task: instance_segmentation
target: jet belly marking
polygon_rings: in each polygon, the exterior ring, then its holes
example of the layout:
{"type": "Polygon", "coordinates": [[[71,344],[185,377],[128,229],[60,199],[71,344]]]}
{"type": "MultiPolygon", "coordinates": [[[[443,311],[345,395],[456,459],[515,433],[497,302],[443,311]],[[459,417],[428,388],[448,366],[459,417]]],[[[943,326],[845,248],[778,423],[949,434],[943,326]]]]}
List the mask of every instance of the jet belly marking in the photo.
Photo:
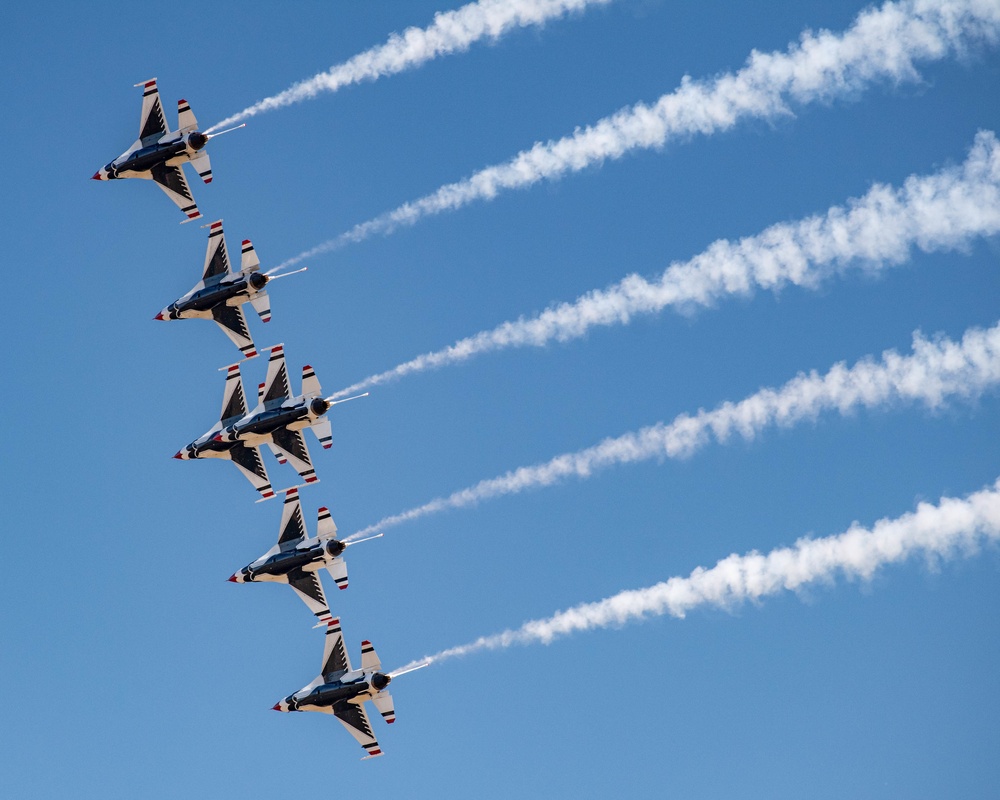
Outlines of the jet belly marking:
{"type": "Polygon", "coordinates": [[[300,402],[288,407],[281,406],[263,411],[248,417],[216,435],[218,441],[243,441],[256,444],[270,441],[272,433],[282,428],[300,429],[309,425],[308,410],[300,402]],[[294,428],[299,421],[303,423],[294,428]]]}
{"type": "MultiPolygon", "coordinates": [[[[285,700],[289,703],[289,711],[300,711],[321,710],[345,703],[358,705],[373,698],[377,691],[365,678],[366,673],[358,671],[344,676],[335,682],[323,684],[307,692],[297,692],[285,700]]],[[[385,686],[388,682],[388,677],[377,673],[371,676],[372,680],[377,676],[385,679],[385,686]]]]}
{"type": "Polygon", "coordinates": [[[234,280],[223,280],[214,285],[204,287],[188,294],[168,306],[164,316],[170,319],[177,319],[195,317],[211,317],[211,309],[218,305],[238,306],[249,301],[253,291],[249,289],[246,277],[239,274],[234,280]]]}
{"type": "Polygon", "coordinates": [[[306,547],[278,553],[259,559],[246,567],[241,572],[242,582],[253,582],[259,580],[278,580],[287,579],[288,573],[295,569],[300,569],[305,572],[316,572],[325,567],[344,552],[346,547],[341,541],[331,540],[325,543],[318,542],[306,547]]]}

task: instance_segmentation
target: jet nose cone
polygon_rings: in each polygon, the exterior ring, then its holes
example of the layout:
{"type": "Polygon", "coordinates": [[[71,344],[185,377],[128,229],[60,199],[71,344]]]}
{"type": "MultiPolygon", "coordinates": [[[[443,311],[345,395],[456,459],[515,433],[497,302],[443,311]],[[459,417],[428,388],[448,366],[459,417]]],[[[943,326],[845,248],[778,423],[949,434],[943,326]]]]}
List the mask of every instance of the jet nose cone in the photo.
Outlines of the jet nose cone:
{"type": "Polygon", "coordinates": [[[213,438],[213,441],[219,442],[223,442],[223,437],[221,433],[217,433],[213,438]]]}
{"type": "Polygon", "coordinates": [[[279,711],[284,711],[282,710],[280,702],[275,704],[272,708],[272,710],[279,711]]]}
{"type": "Polygon", "coordinates": [[[182,451],[179,450],[178,452],[174,454],[173,458],[183,460],[183,456],[182,451]]]}
{"type": "Polygon", "coordinates": [[[96,180],[102,180],[102,176],[101,175],[100,170],[96,172],[95,172],[91,179],[96,180]]]}
{"type": "Polygon", "coordinates": [[[155,320],[162,321],[165,319],[164,314],[162,311],[158,313],[157,313],[153,319],[155,320]]]}
{"type": "Polygon", "coordinates": [[[234,572],[227,580],[230,582],[238,582],[238,580],[236,575],[234,572]]]}

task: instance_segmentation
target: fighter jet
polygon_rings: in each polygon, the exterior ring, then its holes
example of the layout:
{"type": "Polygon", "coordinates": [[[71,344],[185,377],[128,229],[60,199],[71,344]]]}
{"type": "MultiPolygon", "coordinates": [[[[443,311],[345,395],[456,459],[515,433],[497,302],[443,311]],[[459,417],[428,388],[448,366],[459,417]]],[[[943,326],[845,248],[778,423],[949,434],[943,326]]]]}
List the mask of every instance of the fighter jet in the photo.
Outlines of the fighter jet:
{"type": "Polygon", "coordinates": [[[144,89],[138,138],[127,150],[92,176],[93,180],[111,180],[121,178],[135,178],[152,179],[187,216],[189,221],[201,217],[180,165],[190,161],[205,183],[211,183],[212,173],[208,154],[202,151],[210,139],[235,129],[209,134],[198,131],[197,121],[186,100],[178,101],[179,128],[172,133],[167,126],[155,79],[134,85],[144,89]]]}
{"type": "Polygon", "coordinates": [[[211,223],[202,280],[186,294],[160,311],[153,319],[165,321],[190,318],[213,319],[248,359],[257,355],[254,344],[248,330],[242,304],[249,302],[266,324],[270,319],[270,301],[265,288],[269,281],[303,271],[305,268],[280,275],[272,275],[276,270],[260,273],[260,263],[250,240],[243,240],[242,246],[241,269],[238,273],[231,268],[224,237],[222,220],[211,223]]]}
{"type": "Polygon", "coordinates": [[[427,662],[388,673],[381,672],[381,663],[370,641],[362,641],[361,670],[353,670],[343,641],[339,619],[334,618],[328,624],[326,635],[321,674],[308,685],[273,705],[273,711],[316,711],[335,715],[367,752],[363,760],[383,754],[373,733],[363,704],[370,699],[384,719],[390,724],[395,721],[393,700],[386,688],[393,678],[426,666],[427,662]]]}
{"type": "Polygon", "coordinates": [[[267,348],[271,352],[265,383],[259,385],[258,405],[240,419],[226,424],[215,434],[214,439],[219,444],[239,442],[255,447],[267,443],[281,463],[290,462],[307,484],[318,482],[306,445],[302,430],[311,427],[325,450],[332,446],[331,422],[325,415],[332,406],[368,395],[367,393],[339,400],[323,397],[320,383],[310,365],[303,367],[302,394],[292,398],[282,345],[267,348]]]}
{"type": "MultiPolygon", "coordinates": [[[[237,583],[265,581],[288,583],[295,591],[319,620],[317,626],[330,623],[332,619],[319,575],[320,569],[327,568],[339,589],[346,589],[348,585],[347,569],[342,555],[347,546],[367,539],[346,543],[336,539],[337,528],[327,507],[319,507],[316,538],[308,538],[297,487],[286,492],[277,544],[262,556],[227,579],[237,583]]],[[[367,538],[378,538],[381,534],[367,538]]]]}
{"type": "Polygon", "coordinates": [[[219,442],[214,438],[219,430],[245,416],[247,410],[239,363],[225,367],[227,373],[220,421],[213,426],[210,430],[175,454],[174,458],[185,460],[204,458],[219,458],[231,460],[260,494],[262,499],[274,498],[275,493],[271,485],[258,447],[242,442],[219,442]]]}

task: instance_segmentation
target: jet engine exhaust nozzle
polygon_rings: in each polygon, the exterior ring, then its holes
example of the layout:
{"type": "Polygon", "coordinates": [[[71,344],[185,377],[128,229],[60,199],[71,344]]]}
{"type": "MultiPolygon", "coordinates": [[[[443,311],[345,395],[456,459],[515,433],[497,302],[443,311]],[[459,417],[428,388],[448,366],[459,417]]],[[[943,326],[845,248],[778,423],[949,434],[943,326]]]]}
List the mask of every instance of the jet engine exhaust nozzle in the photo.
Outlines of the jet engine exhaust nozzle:
{"type": "Polygon", "coordinates": [[[327,412],[332,405],[327,400],[320,398],[316,398],[310,402],[310,409],[313,414],[317,416],[321,416],[327,412]]]}

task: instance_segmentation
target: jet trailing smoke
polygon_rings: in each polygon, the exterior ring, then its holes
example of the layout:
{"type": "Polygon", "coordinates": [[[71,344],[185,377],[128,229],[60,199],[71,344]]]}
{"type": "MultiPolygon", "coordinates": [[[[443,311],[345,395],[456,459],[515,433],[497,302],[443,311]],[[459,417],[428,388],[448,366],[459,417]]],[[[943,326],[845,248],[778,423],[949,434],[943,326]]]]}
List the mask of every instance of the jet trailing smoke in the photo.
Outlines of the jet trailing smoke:
{"type": "Polygon", "coordinates": [[[883,408],[895,403],[921,403],[930,408],[938,408],[953,398],[973,399],[1000,383],[1000,323],[987,330],[969,329],[958,344],[946,338],[926,339],[918,332],[914,333],[912,354],[903,357],[893,350],[885,351],[879,360],[868,357],[849,367],[841,361],[824,374],[803,372],[779,388],[765,388],[737,403],[727,402],[709,411],[700,410],[693,415],[681,414],[668,424],[662,422],[573,453],[562,454],[546,462],[520,468],[383,520],[349,537],[347,541],[438,512],[470,506],[484,500],[555,484],[572,477],[586,479],[600,469],[657,458],[687,458],[714,440],[724,444],[736,435],[749,442],[769,427],[787,427],[804,420],[813,420],[823,411],[838,411],[842,416],[860,408],[883,408]]]}
{"type": "Polygon", "coordinates": [[[591,291],[575,300],[550,307],[534,317],[505,322],[495,328],[461,340],[447,348],[422,355],[385,372],[367,378],[333,395],[343,396],[415,373],[462,362],[480,354],[517,347],[543,346],[553,341],[564,342],[584,336],[592,327],[628,324],[636,315],[657,313],[668,307],[710,306],[725,296],[751,294],[756,288],[778,291],[787,285],[814,287],[828,277],[855,267],[873,273],[907,260],[914,247],[926,252],[960,248],[976,237],[1000,233],[1000,143],[993,132],[979,132],[964,164],[927,176],[912,176],[899,188],[876,184],[865,196],[801,221],[774,225],[757,235],[736,241],[719,240],[689,261],[671,264],[659,277],[650,280],[633,273],[607,289],[591,291]]]}
{"type": "Polygon", "coordinates": [[[543,619],[529,621],[518,627],[428,656],[416,663],[440,661],[481,651],[503,649],[516,644],[550,643],[555,639],[581,631],[614,626],[665,615],[682,618],[689,612],[705,606],[727,609],[778,594],[841,578],[848,580],[870,580],[881,567],[921,556],[931,561],[972,555],[983,545],[1000,541],[1000,479],[992,486],[962,499],[942,498],[938,504],[920,503],[915,511],[894,519],[882,519],[868,529],[854,523],[845,533],[818,539],[800,539],[791,547],[777,548],[764,555],[755,551],[742,555],[731,554],[711,568],[697,567],[688,577],[674,577],[650,587],[622,592],[601,601],[579,605],[543,619]]]}
{"type": "Polygon", "coordinates": [[[683,79],[679,88],[650,105],[641,103],[618,112],[557,141],[539,142],[506,163],[490,166],[461,181],[444,186],[429,195],[388,212],[283,263],[283,267],[380,233],[385,234],[429,216],[457,209],[477,200],[491,200],[503,191],[520,188],[618,158],[631,150],[657,148],[678,139],[728,130],[744,118],[770,119],[791,114],[790,103],[802,104],[854,95],[876,82],[898,82],[918,80],[916,62],[936,61],[980,43],[994,43],[1000,33],[1000,5],[993,0],[903,0],[863,11],[845,33],[806,32],[784,52],[752,53],[741,70],[705,80],[683,79]]]}
{"type": "Polygon", "coordinates": [[[479,0],[453,11],[435,14],[434,22],[426,28],[409,27],[401,34],[392,34],[386,43],[361,53],[276,95],[264,99],[213,126],[209,132],[259,114],[303,101],[325,92],[335,92],[346,86],[402,72],[444,55],[465,51],[474,43],[485,38],[495,41],[515,28],[541,25],[548,21],[591,6],[608,4],[612,0],[479,0]]]}

